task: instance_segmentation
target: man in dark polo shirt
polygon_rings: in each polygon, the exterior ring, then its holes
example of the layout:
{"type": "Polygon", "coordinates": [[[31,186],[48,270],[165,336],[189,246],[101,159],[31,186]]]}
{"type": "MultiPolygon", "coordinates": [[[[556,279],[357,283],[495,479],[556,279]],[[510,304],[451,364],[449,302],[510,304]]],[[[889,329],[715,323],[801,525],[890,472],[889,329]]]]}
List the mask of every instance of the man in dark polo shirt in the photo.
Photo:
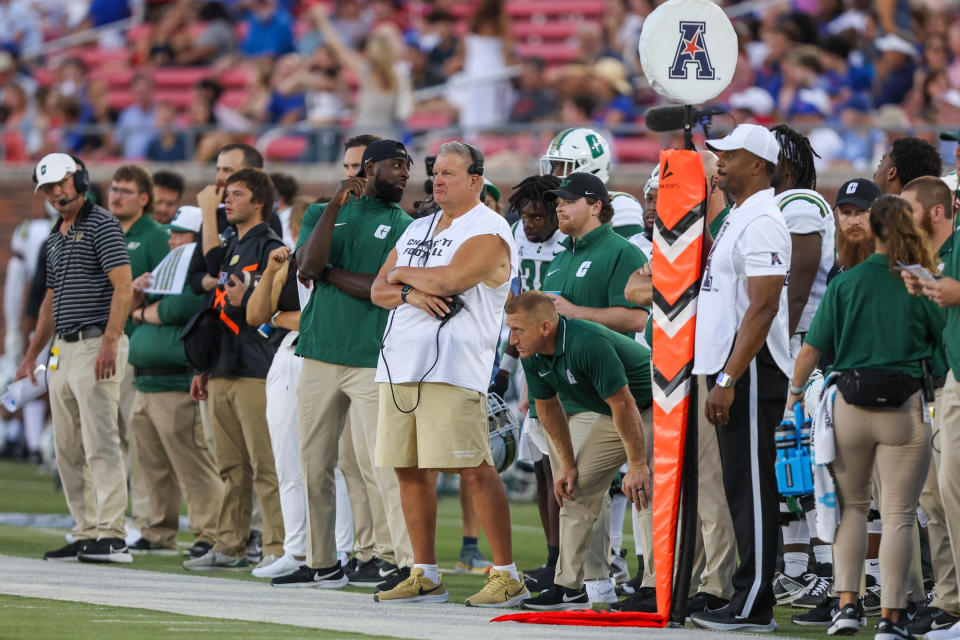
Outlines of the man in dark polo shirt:
{"type": "Polygon", "coordinates": [[[550,456],[554,466],[554,491],[560,506],[560,550],[554,586],[522,604],[524,608],[546,610],[589,608],[589,602],[584,585],[585,567],[595,522],[601,513],[604,496],[623,462],[631,463],[621,485],[625,496],[639,507],[647,507],[651,481],[640,412],[651,404],[649,351],[634,340],[592,322],[564,318],[557,313],[548,295],[531,290],[506,303],[507,323],[511,330],[510,342],[519,349],[529,390],[534,399],[542,426],[549,437],[550,456]],[[571,401],[599,415],[588,431],[574,432],[568,423],[565,408],[571,401]]]}
{"type": "Polygon", "coordinates": [[[275,191],[268,175],[262,169],[241,169],[227,178],[225,186],[225,208],[227,219],[238,230],[226,243],[207,252],[207,260],[217,259],[220,265],[217,288],[213,292],[212,307],[221,321],[219,359],[212,369],[195,376],[191,385],[191,395],[195,400],[208,399],[217,464],[225,490],[220,509],[216,544],[208,554],[182,563],[187,570],[208,570],[218,568],[241,568],[248,565],[245,552],[252,514],[252,492],[255,485],[263,521],[263,555],[282,555],[284,533],[273,452],[266,419],[265,379],[277,347],[286,331],[275,329],[268,340],[246,323],[246,303],[265,268],[271,251],[285,245],[264,219],[271,211],[275,191]]]}
{"type": "Polygon", "coordinates": [[[113,215],[83,198],[89,183],[85,167],[69,155],[56,153],[45,156],[34,170],[34,181],[48,203],[60,214],[46,243],[47,259],[46,293],[41,307],[34,336],[15,377],[35,379],[37,360],[52,337],[57,336],[47,365],[57,464],[68,506],[75,521],[72,531],[75,541],[62,548],[45,554],[45,559],[126,563],[133,562],[125,543],[124,513],[127,506],[126,475],[117,422],[119,385],[127,366],[128,340],[122,331],[131,305],[131,271],[122,230],[113,215]],[[94,491],[85,491],[84,467],[88,466],[94,491]],[[87,509],[84,501],[93,495],[96,507],[87,509]]]}

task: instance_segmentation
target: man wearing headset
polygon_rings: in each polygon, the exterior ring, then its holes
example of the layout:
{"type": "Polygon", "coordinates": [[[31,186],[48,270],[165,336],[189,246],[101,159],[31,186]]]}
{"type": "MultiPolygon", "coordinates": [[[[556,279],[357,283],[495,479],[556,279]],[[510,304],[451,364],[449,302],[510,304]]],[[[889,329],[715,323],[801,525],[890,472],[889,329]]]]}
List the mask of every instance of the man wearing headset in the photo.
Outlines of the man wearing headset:
{"type": "Polygon", "coordinates": [[[124,513],[127,506],[126,474],[118,427],[118,390],[127,366],[128,341],[123,331],[131,303],[131,268],[122,229],[112,214],[84,198],[89,182],[84,165],[65,153],[45,155],[35,168],[34,177],[38,190],[59,215],[46,243],[47,259],[46,293],[39,314],[36,330],[15,378],[35,381],[37,361],[53,335],[57,334],[47,365],[57,464],[69,509],[75,521],[72,543],[44,555],[46,559],[123,563],[133,562],[125,543],[124,513]],[[89,466],[94,491],[85,491],[84,465],[89,466]],[[97,501],[93,509],[85,508],[85,499],[92,497],[97,501]]]}

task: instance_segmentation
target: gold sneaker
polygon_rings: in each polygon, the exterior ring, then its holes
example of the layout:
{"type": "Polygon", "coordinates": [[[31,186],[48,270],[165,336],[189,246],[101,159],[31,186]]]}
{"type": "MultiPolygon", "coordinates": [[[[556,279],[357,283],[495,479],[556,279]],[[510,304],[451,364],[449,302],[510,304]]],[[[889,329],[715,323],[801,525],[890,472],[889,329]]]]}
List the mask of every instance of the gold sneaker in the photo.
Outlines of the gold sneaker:
{"type": "Polygon", "coordinates": [[[437,584],[423,576],[423,569],[415,567],[410,571],[410,577],[400,583],[391,590],[378,592],[374,596],[375,602],[391,603],[404,602],[449,602],[449,594],[442,582],[442,576],[437,584]]]}
{"type": "Polygon", "coordinates": [[[482,590],[465,601],[466,606],[493,608],[507,608],[516,606],[531,596],[524,583],[512,578],[509,571],[501,571],[491,570],[482,590]]]}

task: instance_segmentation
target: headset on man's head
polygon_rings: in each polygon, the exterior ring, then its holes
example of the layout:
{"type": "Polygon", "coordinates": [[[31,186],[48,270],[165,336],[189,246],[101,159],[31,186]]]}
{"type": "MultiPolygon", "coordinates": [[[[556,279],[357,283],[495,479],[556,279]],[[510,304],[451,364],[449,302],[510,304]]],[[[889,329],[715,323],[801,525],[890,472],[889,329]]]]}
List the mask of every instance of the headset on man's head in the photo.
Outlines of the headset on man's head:
{"type": "MultiPolygon", "coordinates": [[[[82,160],[75,156],[69,155],[77,165],[77,171],[73,173],[72,179],[77,195],[84,197],[90,186],[90,182],[88,170],[82,160]]],[[[36,185],[38,181],[35,168],[31,178],[36,185]]],[[[481,165],[481,173],[482,171],[482,163],[481,165]]]]}
{"type": "Polygon", "coordinates": [[[464,144],[468,149],[471,155],[472,161],[467,170],[467,174],[472,175],[483,176],[484,170],[484,158],[482,153],[477,148],[472,145],[464,143],[464,144]]]}

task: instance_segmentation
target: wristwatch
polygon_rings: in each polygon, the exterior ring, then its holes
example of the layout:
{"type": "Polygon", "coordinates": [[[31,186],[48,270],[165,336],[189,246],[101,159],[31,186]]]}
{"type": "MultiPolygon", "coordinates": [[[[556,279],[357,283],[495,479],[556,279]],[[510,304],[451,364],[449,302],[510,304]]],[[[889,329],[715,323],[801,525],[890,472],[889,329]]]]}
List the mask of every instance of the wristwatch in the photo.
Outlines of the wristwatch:
{"type": "Polygon", "coordinates": [[[725,372],[722,372],[717,375],[716,380],[716,386],[723,388],[731,388],[734,386],[735,382],[734,378],[725,372]]]}
{"type": "Polygon", "coordinates": [[[272,327],[276,328],[277,327],[276,322],[277,317],[283,312],[278,310],[271,317],[268,322],[268,324],[272,327]]]}
{"type": "Polygon", "coordinates": [[[413,287],[409,285],[403,285],[400,292],[402,303],[406,303],[407,302],[406,298],[408,294],[412,291],[413,287]]]}

